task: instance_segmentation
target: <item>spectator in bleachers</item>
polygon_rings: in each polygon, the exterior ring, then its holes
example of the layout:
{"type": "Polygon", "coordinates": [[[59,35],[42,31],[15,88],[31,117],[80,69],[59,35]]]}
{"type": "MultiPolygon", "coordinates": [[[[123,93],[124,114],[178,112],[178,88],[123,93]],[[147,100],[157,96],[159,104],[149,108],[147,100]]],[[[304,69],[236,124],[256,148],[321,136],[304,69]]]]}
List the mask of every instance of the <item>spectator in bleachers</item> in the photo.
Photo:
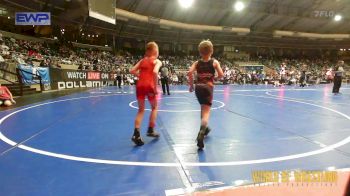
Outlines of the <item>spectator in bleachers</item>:
{"type": "Polygon", "coordinates": [[[23,58],[25,57],[22,55],[17,56],[19,57],[14,57],[16,60],[18,64],[25,65],[26,63],[23,58]]]}
{"type": "MultiPolygon", "coordinates": [[[[3,50],[1,46],[0,51],[0,64],[2,65],[5,61],[2,55],[3,55],[2,50],[3,50]]],[[[2,35],[0,32],[0,43],[2,46],[3,40],[2,35]]]]}
{"type": "Polygon", "coordinates": [[[27,65],[33,67],[34,67],[34,64],[31,58],[28,58],[26,62],[27,65]]]}
{"type": "Polygon", "coordinates": [[[5,42],[1,39],[0,38],[0,42],[1,48],[0,46],[1,54],[1,55],[5,56],[9,56],[10,55],[9,48],[6,44],[5,46],[5,42]]]}
{"type": "Polygon", "coordinates": [[[52,67],[55,68],[62,68],[58,61],[56,59],[54,62],[53,60],[52,67]]]}
{"type": "Polygon", "coordinates": [[[0,57],[0,64],[3,65],[1,64],[5,63],[5,61],[3,57],[2,56],[1,54],[0,57]]]}
{"type": "Polygon", "coordinates": [[[51,67],[51,60],[48,58],[45,59],[40,62],[40,67],[51,67]]]}
{"type": "MultiPolygon", "coordinates": [[[[77,65],[79,70],[92,70],[108,72],[115,70],[119,67],[123,70],[128,68],[142,58],[142,56],[125,51],[119,51],[115,54],[111,52],[94,49],[78,48],[69,43],[45,43],[22,40],[17,40],[13,38],[4,37],[0,35],[0,55],[4,61],[11,60],[11,58],[19,64],[26,64],[25,60],[30,58],[35,62],[41,62],[39,66],[59,68],[59,64],[77,65]],[[47,58],[52,59],[54,62],[46,62],[47,58]],[[4,55],[3,50],[7,54],[11,55],[4,55]]],[[[299,58],[289,59],[262,54],[256,55],[252,54],[247,58],[238,58],[229,60],[222,56],[215,56],[222,63],[223,67],[227,67],[225,74],[225,80],[219,81],[227,83],[249,84],[254,83],[258,84],[266,82],[272,84],[275,80],[284,79],[286,84],[298,84],[303,73],[301,68],[303,64],[307,64],[308,66],[305,72],[305,80],[309,83],[329,82],[332,81],[332,77],[330,69],[334,66],[329,59],[321,58],[316,59],[301,57],[299,58]],[[247,64],[261,64],[273,70],[261,75],[261,70],[250,70],[240,69],[237,60],[247,64]],[[283,63],[283,67],[279,66],[283,63]]],[[[178,73],[182,70],[187,70],[193,61],[199,57],[188,55],[181,53],[169,55],[168,54],[158,57],[163,63],[168,65],[169,73],[177,73],[178,83],[183,83],[187,81],[187,78],[178,73]]],[[[131,76],[123,75],[124,84],[131,83],[135,81],[131,76]]],[[[28,65],[36,66],[30,60],[28,65]]],[[[169,78],[174,82],[173,78],[169,74],[169,78]]]]}

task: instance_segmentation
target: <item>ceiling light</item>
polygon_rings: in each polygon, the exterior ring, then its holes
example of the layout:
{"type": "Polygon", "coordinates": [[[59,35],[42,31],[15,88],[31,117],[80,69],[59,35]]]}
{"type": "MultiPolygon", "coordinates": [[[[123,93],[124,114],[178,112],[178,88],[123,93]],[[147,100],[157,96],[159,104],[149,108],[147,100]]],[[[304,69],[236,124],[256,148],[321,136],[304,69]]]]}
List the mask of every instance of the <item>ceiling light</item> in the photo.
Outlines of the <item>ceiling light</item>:
{"type": "Polygon", "coordinates": [[[338,14],[336,15],[335,15],[334,19],[335,21],[339,21],[342,20],[342,16],[338,14]]]}
{"type": "Polygon", "coordinates": [[[195,0],[178,0],[178,1],[181,6],[182,7],[187,9],[187,8],[191,7],[194,1],[195,0]]]}
{"type": "Polygon", "coordinates": [[[244,3],[240,1],[237,1],[234,5],[234,9],[239,12],[242,11],[245,7],[244,3]]]}

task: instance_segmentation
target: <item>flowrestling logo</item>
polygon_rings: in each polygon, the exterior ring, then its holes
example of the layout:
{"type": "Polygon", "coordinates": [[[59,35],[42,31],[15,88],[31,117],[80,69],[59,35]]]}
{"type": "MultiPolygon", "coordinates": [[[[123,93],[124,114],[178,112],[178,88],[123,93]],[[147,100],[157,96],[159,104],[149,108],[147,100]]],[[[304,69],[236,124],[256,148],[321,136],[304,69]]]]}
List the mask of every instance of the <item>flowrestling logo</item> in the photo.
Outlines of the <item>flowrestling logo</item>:
{"type": "Polygon", "coordinates": [[[16,12],[15,23],[17,25],[51,25],[51,13],[49,12],[16,12]]]}

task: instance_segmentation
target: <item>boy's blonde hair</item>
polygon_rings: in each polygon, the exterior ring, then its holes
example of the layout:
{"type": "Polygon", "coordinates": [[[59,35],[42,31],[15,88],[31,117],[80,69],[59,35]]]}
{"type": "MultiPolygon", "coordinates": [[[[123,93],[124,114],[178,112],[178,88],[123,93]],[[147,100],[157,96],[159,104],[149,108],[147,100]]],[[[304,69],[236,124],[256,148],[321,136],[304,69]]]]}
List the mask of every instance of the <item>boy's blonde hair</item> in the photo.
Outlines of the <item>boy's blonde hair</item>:
{"type": "Polygon", "coordinates": [[[146,54],[154,51],[155,49],[158,50],[158,46],[157,43],[152,41],[153,42],[148,42],[146,45],[146,54]]]}
{"type": "Polygon", "coordinates": [[[204,40],[200,42],[198,46],[199,53],[204,56],[205,56],[209,55],[213,53],[213,45],[211,41],[209,40],[204,40]]]}

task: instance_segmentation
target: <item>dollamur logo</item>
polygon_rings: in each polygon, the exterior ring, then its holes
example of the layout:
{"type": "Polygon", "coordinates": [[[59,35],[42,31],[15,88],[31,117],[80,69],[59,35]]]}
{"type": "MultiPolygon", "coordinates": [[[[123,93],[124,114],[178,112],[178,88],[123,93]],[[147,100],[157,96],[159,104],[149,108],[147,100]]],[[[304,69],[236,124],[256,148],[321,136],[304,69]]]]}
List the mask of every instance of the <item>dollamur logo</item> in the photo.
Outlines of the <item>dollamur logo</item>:
{"type": "Polygon", "coordinates": [[[15,24],[18,25],[51,25],[51,16],[50,12],[16,12],[16,17],[15,24]]]}

